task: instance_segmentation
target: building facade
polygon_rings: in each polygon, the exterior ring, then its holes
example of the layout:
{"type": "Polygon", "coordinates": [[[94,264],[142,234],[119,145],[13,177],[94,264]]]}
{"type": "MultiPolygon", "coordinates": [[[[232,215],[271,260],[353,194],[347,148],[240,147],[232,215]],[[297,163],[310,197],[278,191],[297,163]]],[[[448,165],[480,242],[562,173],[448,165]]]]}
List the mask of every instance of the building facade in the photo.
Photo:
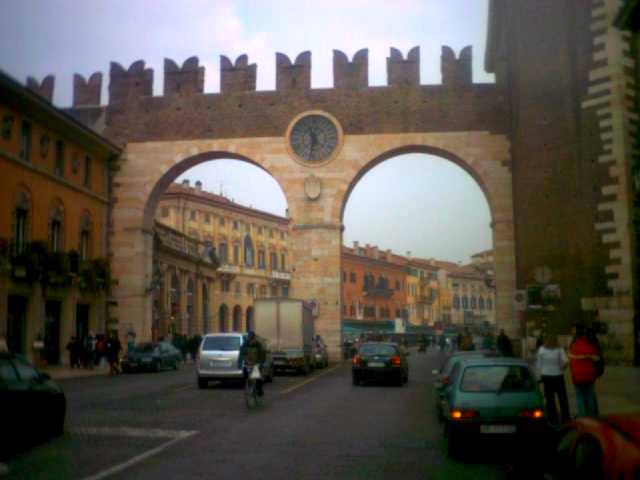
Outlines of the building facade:
{"type": "Polygon", "coordinates": [[[490,279],[481,271],[477,269],[472,265],[465,265],[448,272],[448,290],[451,296],[451,325],[479,326],[486,322],[495,324],[495,291],[492,287],[490,279]]]}
{"type": "Polygon", "coordinates": [[[379,322],[388,322],[397,318],[408,319],[407,302],[407,280],[405,266],[406,260],[402,257],[394,254],[389,250],[383,251],[374,246],[367,244],[363,247],[357,242],[351,247],[342,246],[343,316],[343,325],[354,326],[361,325],[372,329],[390,327],[389,323],[384,324],[379,322]]]}
{"type": "MultiPolygon", "coordinates": [[[[212,247],[160,223],[156,223],[154,230],[153,280],[149,290],[153,298],[153,310],[152,335],[154,340],[177,333],[189,336],[216,331],[214,312],[215,288],[221,281],[218,272],[219,262],[212,247]]],[[[121,325],[126,329],[132,329],[131,325],[121,325]]]]}
{"type": "MultiPolygon", "coordinates": [[[[253,321],[253,300],[257,298],[289,296],[290,272],[291,259],[288,246],[289,230],[289,219],[237,204],[223,196],[204,191],[200,181],[193,186],[186,180],[181,184],[172,184],[161,197],[156,213],[156,221],[214,249],[220,264],[216,274],[216,281],[208,286],[211,301],[208,319],[197,320],[195,325],[202,325],[202,333],[213,331],[240,331],[250,329],[253,321]]],[[[188,329],[184,322],[176,322],[176,327],[186,334],[188,329]]]]}
{"type": "Polygon", "coordinates": [[[31,91],[0,72],[0,272],[0,338],[5,338],[10,350],[20,353],[37,363],[57,364],[66,361],[65,347],[72,336],[86,336],[89,332],[105,334],[110,327],[107,309],[107,298],[112,283],[109,270],[107,229],[110,203],[109,189],[110,163],[121,153],[117,147],[51,104],[49,80],[34,86],[38,92],[31,91]]]}

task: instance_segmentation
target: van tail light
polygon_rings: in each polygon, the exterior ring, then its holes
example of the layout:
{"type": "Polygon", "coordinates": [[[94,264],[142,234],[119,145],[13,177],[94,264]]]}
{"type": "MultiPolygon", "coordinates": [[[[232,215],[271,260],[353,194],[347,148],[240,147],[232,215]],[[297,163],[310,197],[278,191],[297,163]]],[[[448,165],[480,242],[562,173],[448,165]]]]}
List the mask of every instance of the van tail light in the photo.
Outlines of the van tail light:
{"type": "Polygon", "coordinates": [[[470,419],[478,417],[478,412],[474,410],[461,410],[456,409],[452,410],[451,415],[452,419],[457,420],[466,419],[470,419]]]}
{"type": "Polygon", "coordinates": [[[361,362],[361,356],[358,354],[356,354],[353,359],[353,365],[356,366],[360,366],[361,362]]]}
{"type": "Polygon", "coordinates": [[[444,376],[441,380],[442,385],[445,386],[449,385],[450,383],[450,378],[448,376],[444,376]]]}
{"type": "Polygon", "coordinates": [[[530,409],[528,410],[523,410],[520,414],[520,416],[525,418],[540,419],[544,418],[544,413],[542,409],[530,409]]]}
{"type": "Polygon", "coordinates": [[[400,356],[393,356],[391,359],[392,366],[396,367],[400,367],[401,365],[401,360],[400,356]]]}

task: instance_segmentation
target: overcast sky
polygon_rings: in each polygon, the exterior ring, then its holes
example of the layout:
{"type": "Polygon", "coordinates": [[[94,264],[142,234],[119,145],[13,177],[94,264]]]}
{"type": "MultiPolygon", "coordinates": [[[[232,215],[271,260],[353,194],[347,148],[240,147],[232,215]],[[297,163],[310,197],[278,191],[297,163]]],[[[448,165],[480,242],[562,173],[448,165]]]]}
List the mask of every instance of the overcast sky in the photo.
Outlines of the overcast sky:
{"type": "MultiPolygon", "coordinates": [[[[55,105],[70,106],[73,73],[79,73],[88,78],[95,70],[104,72],[103,103],[107,101],[107,83],[110,60],[127,66],[141,58],[154,70],[154,95],[162,94],[164,57],[180,63],[195,54],[206,68],[205,92],[219,92],[219,55],[225,55],[233,60],[244,52],[258,65],[257,88],[265,91],[275,89],[275,52],[285,53],[293,60],[301,51],[312,51],[312,88],[332,87],[332,49],[342,50],[351,58],[360,48],[369,48],[369,84],[386,85],[386,59],[392,46],[400,49],[404,55],[416,44],[421,48],[421,84],[440,83],[440,46],[449,45],[458,53],[465,45],[473,45],[473,74],[475,83],[494,81],[483,69],[488,0],[333,0],[311,1],[265,0],[243,1],[209,0],[104,0],[0,0],[0,68],[23,82],[28,74],[40,80],[47,74],[56,75],[55,105]]],[[[467,262],[470,254],[491,247],[488,206],[479,188],[465,172],[447,161],[423,155],[411,155],[387,161],[367,174],[354,190],[345,213],[345,244],[357,240],[406,254],[467,262]]],[[[230,161],[216,161],[194,168],[182,177],[202,180],[206,188],[219,194],[220,190],[237,201],[283,215],[287,204],[276,182],[257,168],[230,161]]]]}

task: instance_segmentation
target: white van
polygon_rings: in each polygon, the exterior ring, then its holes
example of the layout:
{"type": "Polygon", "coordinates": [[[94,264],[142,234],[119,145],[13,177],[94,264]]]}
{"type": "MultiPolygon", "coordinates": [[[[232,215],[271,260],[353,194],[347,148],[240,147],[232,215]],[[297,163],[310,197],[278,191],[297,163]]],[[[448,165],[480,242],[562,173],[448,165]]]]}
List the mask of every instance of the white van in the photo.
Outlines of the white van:
{"type": "MultiPolygon", "coordinates": [[[[232,380],[237,381],[243,379],[243,371],[239,362],[239,355],[241,347],[246,342],[247,333],[213,333],[204,336],[199,347],[198,358],[196,366],[197,380],[199,388],[206,388],[209,381],[219,381],[232,380]]],[[[263,373],[266,383],[273,380],[273,367],[270,349],[265,339],[258,337],[267,351],[265,366],[263,373]]]]}

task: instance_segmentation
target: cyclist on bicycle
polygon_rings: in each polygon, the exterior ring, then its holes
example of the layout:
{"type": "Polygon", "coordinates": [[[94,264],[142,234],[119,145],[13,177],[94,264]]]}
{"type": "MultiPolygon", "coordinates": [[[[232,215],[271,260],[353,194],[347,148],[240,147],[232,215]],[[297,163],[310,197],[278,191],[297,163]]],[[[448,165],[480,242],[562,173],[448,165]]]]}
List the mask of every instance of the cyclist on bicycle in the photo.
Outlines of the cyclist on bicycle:
{"type": "MultiPolygon", "coordinates": [[[[247,338],[240,350],[239,360],[241,365],[243,365],[245,381],[247,381],[249,373],[254,365],[258,365],[262,372],[266,358],[266,352],[264,347],[258,339],[253,331],[247,333],[247,338]]],[[[256,388],[258,396],[263,396],[263,379],[261,378],[256,381],[256,388]]]]}

